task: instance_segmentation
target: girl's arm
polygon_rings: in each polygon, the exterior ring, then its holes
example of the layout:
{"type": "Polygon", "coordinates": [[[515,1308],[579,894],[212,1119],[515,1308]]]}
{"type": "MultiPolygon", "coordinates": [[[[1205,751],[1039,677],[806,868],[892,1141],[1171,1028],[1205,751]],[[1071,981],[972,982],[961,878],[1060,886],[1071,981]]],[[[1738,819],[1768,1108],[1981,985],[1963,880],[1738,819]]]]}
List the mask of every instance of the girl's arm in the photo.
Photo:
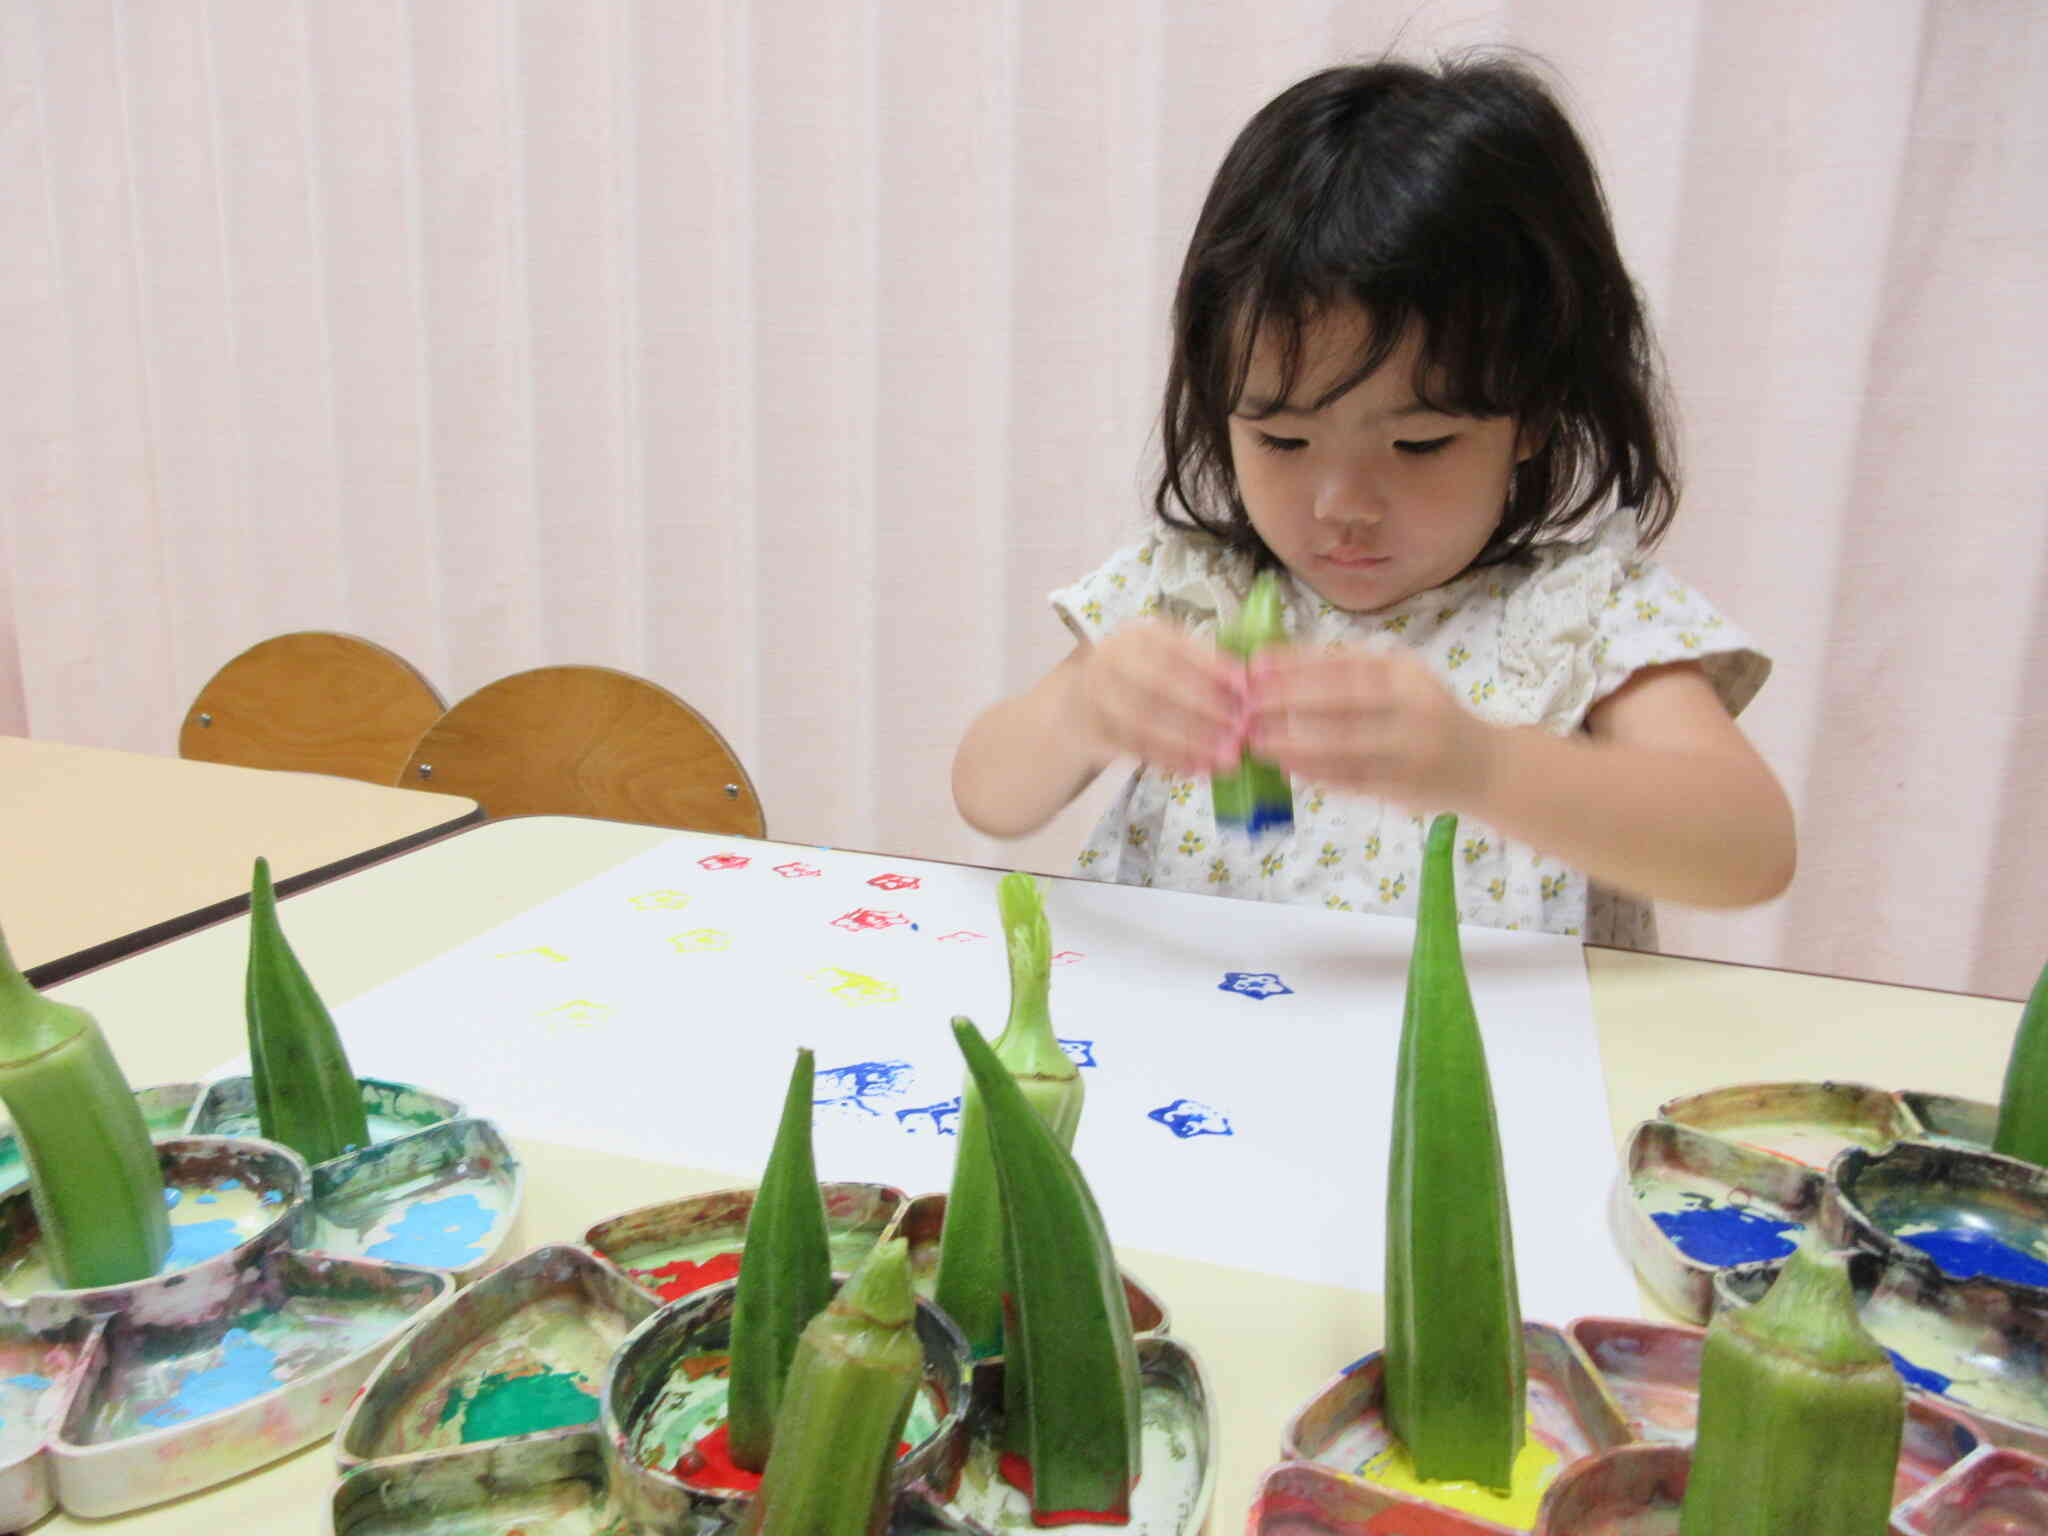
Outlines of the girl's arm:
{"type": "Polygon", "coordinates": [[[998,703],[977,717],[957,748],[951,777],[956,808],[975,829],[997,837],[1021,837],[1040,828],[1074,799],[1117,757],[1130,755],[1182,773],[1203,773],[1236,760],[1244,727],[1242,669],[1172,625],[1148,621],[1126,625],[1097,646],[1082,642],[1029,690],[998,703]]]}
{"type": "Polygon", "coordinates": [[[1306,779],[1423,808],[1463,811],[1611,886],[1635,895],[1713,907],[1748,906],[1783,892],[1794,871],[1796,843],[1790,807],[1775,777],[1721,704],[1697,663],[1679,663],[1642,670],[1588,713],[1586,732],[1562,739],[1535,727],[1505,728],[1483,722],[1459,705],[1419,660],[1403,653],[1313,655],[1295,650],[1254,660],[1252,748],[1306,779]]]}

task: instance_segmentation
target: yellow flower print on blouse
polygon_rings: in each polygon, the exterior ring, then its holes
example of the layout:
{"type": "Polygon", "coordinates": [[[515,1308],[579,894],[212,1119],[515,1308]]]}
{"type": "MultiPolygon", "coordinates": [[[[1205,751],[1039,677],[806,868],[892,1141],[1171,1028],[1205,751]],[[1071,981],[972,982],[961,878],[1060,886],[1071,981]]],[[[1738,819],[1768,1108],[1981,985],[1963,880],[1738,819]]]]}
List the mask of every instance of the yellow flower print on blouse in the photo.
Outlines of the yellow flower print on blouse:
{"type": "Polygon", "coordinates": [[[1179,845],[1179,852],[1183,855],[1191,856],[1200,852],[1205,846],[1205,841],[1191,829],[1184,832],[1179,845]]]}
{"type": "Polygon", "coordinates": [[[1686,650],[1698,650],[1702,643],[1700,636],[1692,631],[1680,632],[1678,638],[1680,643],[1686,650]]]}
{"type": "Polygon", "coordinates": [[[1156,545],[1148,543],[1141,547],[1137,557],[1140,564],[1149,566],[1154,563],[1156,545]]]}
{"type": "Polygon", "coordinates": [[[1563,873],[1553,876],[1542,876],[1540,883],[1540,899],[1547,901],[1555,899],[1562,894],[1567,883],[1567,876],[1563,873]]]}
{"type": "Polygon", "coordinates": [[[1317,858],[1317,864],[1321,867],[1333,867],[1341,861],[1341,851],[1335,843],[1325,841],[1317,858]]]}
{"type": "Polygon", "coordinates": [[[1161,611],[1162,602],[1160,594],[1155,592],[1147,595],[1140,603],[1138,612],[1141,617],[1154,617],[1161,611]]]}
{"type": "Polygon", "coordinates": [[[1364,856],[1367,861],[1376,859],[1381,851],[1381,840],[1376,833],[1366,839],[1363,846],[1364,856]]]}
{"type": "Polygon", "coordinates": [[[1481,836],[1466,839],[1462,845],[1463,857],[1468,864],[1475,862],[1491,850],[1488,838],[1481,836]]]}
{"type": "Polygon", "coordinates": [[[1091,599],[1082,605],[1082,615],[1086,621],[1099,627],[1101,623],[1103,610],[1099,601],[1091,599]]]}
{"type": "Polygon", "coordinates": [[[1399,900],[1406,890],[1405,874],[1391,877],[1382,877],[1379,882],[1379,890],[1380,900],[1384,903],[1390,903],[1399,900]]]}
{"type": "Polygon", "coordinates": [[[1192,780],[1174,783],[1169,791],[1169,797],[1175,805],[1184,805],[1188,803],[1191,797],[1195,786],[1192,780]]]}
{"type": "Polygon", "coordinates": [[[1145,827],[1133,824],[1127,829],[1126,838],[1127,843],[1134,848],[1143,848],[1149,840],[1149,833],[1145,827]]]}
{"type": "Polygon", "coordinates": [[[1661,612],[1659,605],[1649,600],[1637,600],[1633,608],[1638,619],[1644,622],[1649,622],[1655,620],[1661,612]]]}
{"type": "Polygon", "coordinates": [[[1401,614],[1382,620],[1380,626],[1381,631],[1399,634],[1405,632],[1410,625],[1412,616],[1407,614],[1401,614]]]}
{"type": "Polygon", "coordinates": [[[1490,899],[1497,903],[1503,900],[1505,896],[1505,879],[1497,877],[1487,883],[1486,892],[1490,899]]]}
{"type": "Polygon", "coordinates": [[[1459,668],[1469,660],[1470,653],[1464,645],[1453,645],[1447,653],[1446,658],[1448,666],[1453,669],[1459,668]]]}
{"type": "Polygon", "coordinates": [[[1327,909],[1335,911],[1353,911],[1352,905],[1348,900],[1333,892],[1325,897],[1325,905],[1327,909]]]}
{"type": "Polygon", "coordinates": [[[1470,700],[1475,706],[1493,698],[1496,689],[1492,679],[1472,683],[1468,693],[1470,700]]]}
{"type": "Polygon", "coordinates": [[[1127,579],[1122,572],[1112,572],[1109,576],[1110,585],[1121,590],[1127,586],[1127,579]]]}
{"type": "Polygon", "coordinates": [[[1260,861],[1260,871],[1263,876],[1269,877],[1281,871],[1285,864],[1285,857],[1276,851],[1265,854],[1260,861]]]}
{"type": "Polygon", "coordinates": [[[1325,791],[1319,787],[1311,790],[1307,802],[1308,813],[1312,815],[1320,813],[1325,803],[1325,791]]]}
{"type": "Polygon", "coordinates": [[[1211,884],[1218,884],[1227,883],[1229,879],[1229,871],[1225,860],[1220,857],[1212,857],[1207,874],[1207,881],[1211,884]]]}
{"type": "Polygon", "coordinates": [[[1103,855],[1100,850],[1091,847],[1083,850],[1079,857],[1078,861],[1081,867],[1086,868],[1099,861],[1103,855]]]}

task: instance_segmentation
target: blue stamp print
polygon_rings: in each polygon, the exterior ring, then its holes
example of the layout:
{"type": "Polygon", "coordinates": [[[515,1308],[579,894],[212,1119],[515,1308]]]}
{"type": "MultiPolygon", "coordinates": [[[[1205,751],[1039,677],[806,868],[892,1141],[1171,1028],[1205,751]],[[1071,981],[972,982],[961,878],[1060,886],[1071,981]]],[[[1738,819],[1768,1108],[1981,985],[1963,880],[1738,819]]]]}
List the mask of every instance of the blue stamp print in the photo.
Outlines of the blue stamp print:
{"type": "Polygon", "coordinates": [[[1186,1139],[1203,1135],[1232,1136],[1234,1132],[1228,1119],[1209,1105],[1181,1097],[1166,1105],[1148,1112],[1148,1117],[1167,1127],[1177,1138],[1186,1139]]]}
{"type": "Polygon", "coordinates": [[[1276,973],[1226,972],[1218,989],[1260,1000],[1277,995],[1291,995],[1293,991],[1276,973]]]}
{"type": "Polygon", "coordinates": [[[1091,1068],[1099,1065],[1093,1052],[1093,1040],[1058,1038],[1057,1042],[1063,1051],[1078,1067],[1091,1068]]]}
{"type": "Polygon", "coordinates": [[[898,1110],[896,1116],[900,1128],[911,1134],[930,1134],[958,1136],[957,1124],[962,1102],[958,1096],[948,1100],[928,1105],[898,1110]],[[928,1119],[929,1125],[922,1123],[928,1119]]]}
{"type": "Polygon", "coordinates": [[[901,1096],[906,1093],[913,1075],[912,1064],[899,1060],[859,1062],[818,1071],[815,1076],[814,1105],[860,1111],[873,1117],[882,1113],[870,1103],[870,1099],[901,1096]]]}

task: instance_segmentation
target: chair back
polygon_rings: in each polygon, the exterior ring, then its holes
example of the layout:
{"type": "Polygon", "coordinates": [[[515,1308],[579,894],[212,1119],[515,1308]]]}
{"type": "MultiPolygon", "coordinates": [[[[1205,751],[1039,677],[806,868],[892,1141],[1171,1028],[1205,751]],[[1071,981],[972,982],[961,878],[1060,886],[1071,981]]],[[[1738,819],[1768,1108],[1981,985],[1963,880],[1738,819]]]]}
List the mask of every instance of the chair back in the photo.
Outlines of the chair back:
{"type": "Polygon", "coordinates": [[[759,837],[766,827],[752,782],[728,744],[706,719],[674,694],[634,674],[597,666],[559,665],[524,671],[492,682],[454,705],[419,738],[398,784],[473,797],[491,818],[525,814],[564,814],[759,837]]]}
{"type": "Polygon", "coordinates": [[[199,691],[182,724],[177,748],[182,758],[245,766],[326,773],[386,785],[394,783],[421,735],[441,715],[445,703],[429,682],[397,653],[357,636],[323,631],[287,633],[262,641],[224,664],[199,691]]]}

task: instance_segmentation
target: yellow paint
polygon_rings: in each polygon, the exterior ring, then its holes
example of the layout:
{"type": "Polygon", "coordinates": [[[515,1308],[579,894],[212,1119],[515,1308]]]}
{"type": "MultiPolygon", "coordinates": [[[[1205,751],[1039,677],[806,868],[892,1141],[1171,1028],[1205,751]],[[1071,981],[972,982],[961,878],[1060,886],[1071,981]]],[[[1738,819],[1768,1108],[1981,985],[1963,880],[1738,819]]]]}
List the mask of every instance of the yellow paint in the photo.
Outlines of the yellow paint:
{"type": "Polygon", "coordinates": [[[721,951],[730,949],[732,941],[728,934],[706,928],[701,928],[672,936],[671,943],[676,951],[685,953],[696,952],[721,951]]]}
{"type": "Polygon", "coordinates": [[[895,984],[838,967],[827,967],[809,975],[806,980],[830,983],[826,988],[827,993],[852,1006],[895,1001],[901,996],[895,984]]]}
{"type": "Polygon", "coordinates": [[[610,1005],[583,999],[575,999],[542,1011],[541,1017],[550,1019],[551,1023],[566,1021],[585,1028],[612,1012],[610,1005]]]}
{"type": "Polygon", "coordinates": [[[679,910],[687,906],[691,899],[687,894],[669,889],[663,889],[637,895],[629,899],[629,905],[641,910],[679,910]]]}
{"type": "Polygon", "coordinates": [[[1478,1516],[1517,1530],[1531,1530],[1534,1525],[1542,1496],[1560,1469],[1559,1451],[1540,1439],[1531,1428],[1512,1467],[1510,1489],[1505,1495],[1467,1480],[1426,1480],[1416,1473],[1406,1445],[1397,1440],[1359,1469],[1358,1476],[1383,1488],[1420,1498],[1462,1513],[1478,1516]]]}
{"type": "Polygon", "coordinates": [[[496,958],[513,958],[525,955],[538,955],[556,963],[566,963],[568,957],[552,948],[544,946],[537,946],[525,950],[499,953],[496,958]]]}

